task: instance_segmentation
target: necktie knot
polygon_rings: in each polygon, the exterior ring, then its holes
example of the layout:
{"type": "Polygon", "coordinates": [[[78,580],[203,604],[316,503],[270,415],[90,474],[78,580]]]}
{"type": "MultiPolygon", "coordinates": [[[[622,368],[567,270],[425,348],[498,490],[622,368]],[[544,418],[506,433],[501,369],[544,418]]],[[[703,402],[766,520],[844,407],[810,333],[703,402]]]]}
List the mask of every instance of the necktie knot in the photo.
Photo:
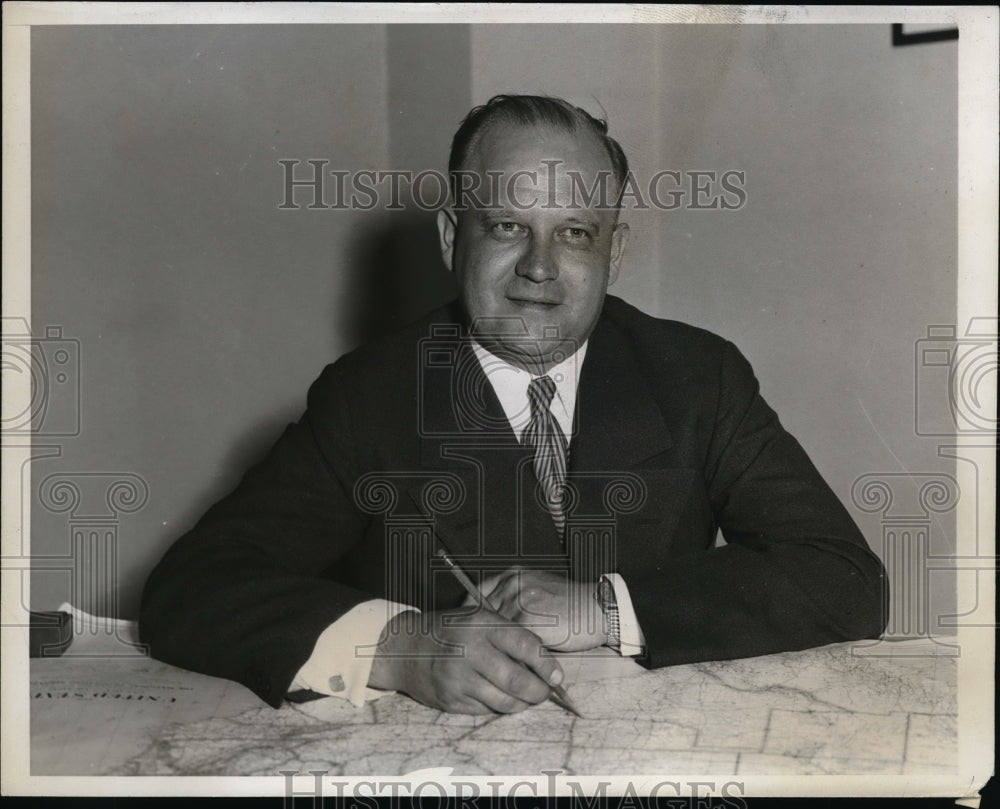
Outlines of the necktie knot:
{"type": "Polygon", "coordinates": [[[535,419],[540,412],[548,411],[554,396],[556,388],[555,383],[548,375],[531,379],[528,388],[528,396],[531,407],[532,417],[535,419]]]}

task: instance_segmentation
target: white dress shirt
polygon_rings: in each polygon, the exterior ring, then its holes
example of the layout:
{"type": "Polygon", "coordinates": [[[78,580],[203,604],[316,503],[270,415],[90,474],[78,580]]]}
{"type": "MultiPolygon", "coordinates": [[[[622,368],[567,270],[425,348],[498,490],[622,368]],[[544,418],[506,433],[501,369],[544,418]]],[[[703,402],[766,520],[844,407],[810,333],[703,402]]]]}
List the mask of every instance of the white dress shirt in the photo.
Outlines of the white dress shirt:
{"type": "MultiPolygon", "coordinates": [[[[391,692],[367,688],[377,642],[385,625],[400,612],[415,608],[382,599],[374,599],[359,604],[331,624],[318,638],[311,655],[293,680],[291,690],[308,689],[321,694],[343,697],[359,708],[366,701],[391,692]]],[[[530,405],[527,392],[532,375],[494,355],[473,340],[472,347],[503,408],[512,429],[519,441],[530,421],[530,405]]],[[[547,375],[555,381],[556,391],[550,406],[551,412],[567,438],[567,447],[572,441],[577,387],[587,348],[586,341],[573,355],[548,370],[547,375]]],[[[618,573],[607,573],[604,577],[612,584],[618,605],[621,642],[620,651],[625,657],[641,654],[644,641],[625,582],[618,573]]]]}

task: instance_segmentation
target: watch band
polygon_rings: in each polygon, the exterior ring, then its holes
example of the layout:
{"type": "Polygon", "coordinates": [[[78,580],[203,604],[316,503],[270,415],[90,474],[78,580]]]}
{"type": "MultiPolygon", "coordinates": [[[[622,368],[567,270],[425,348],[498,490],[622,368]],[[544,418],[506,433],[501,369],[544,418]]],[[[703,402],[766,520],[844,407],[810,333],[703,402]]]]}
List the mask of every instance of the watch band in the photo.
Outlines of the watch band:
{"type": "Polygon", "coordinates": [[[616,649],[620,648],[621,642],[620,627],[618,605],[613,586],[607,579],[602,577],[599,582],[595,594],[595,598],[598,602],[604,614],[607,634],[607,645],[616,649]]]}

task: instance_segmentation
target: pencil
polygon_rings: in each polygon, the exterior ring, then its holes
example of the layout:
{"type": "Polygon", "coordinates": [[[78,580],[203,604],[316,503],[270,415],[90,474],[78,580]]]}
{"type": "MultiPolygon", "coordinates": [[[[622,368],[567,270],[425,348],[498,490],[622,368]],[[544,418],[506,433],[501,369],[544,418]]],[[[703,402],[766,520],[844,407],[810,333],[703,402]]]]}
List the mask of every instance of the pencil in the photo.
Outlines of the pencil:
{"type": "MultiPolygon", "coordinates": [[[[481,592],[467,575],[457,564],[443,548],[435,552],[447,565],[456,578],[463,587],[476,601],[481,606],[496,611],[490,602],[481,592]]],[[[572,701],[562,685],[550,685],[551,690],[554,697],[553,702],[568,710],[580,718],[584,718],[572,701]]]]}

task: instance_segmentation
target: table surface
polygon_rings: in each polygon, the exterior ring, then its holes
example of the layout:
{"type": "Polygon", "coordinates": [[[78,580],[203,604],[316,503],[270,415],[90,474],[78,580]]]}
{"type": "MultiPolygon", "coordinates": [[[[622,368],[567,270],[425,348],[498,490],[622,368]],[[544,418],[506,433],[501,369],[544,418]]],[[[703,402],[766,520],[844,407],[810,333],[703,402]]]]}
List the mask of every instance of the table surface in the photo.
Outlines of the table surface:
{"type": "Polygon", "coordinates": [[[549,768],[569,775],[692,772],[739,775],[828,774],[942,775],[957,772],[957,660],[933,646],[866,642],[739,660],[694,664],[647,671],[628,660],[612,657],[568,657],[563,660],[569,691],[586,718],[576,718],[549,701],[515,715],[478,717],[446,714],[423,706],[401,694],[388,694],[358,709],[335,697],[273,710],[241,685],[173,668],[134,653],[112,656],[71,655],[31,661],[31,775],[277,775],[280,770],[325,770],[332,775],[399,775],[427,768],[451,767],[453,775],[536,774],[549,768]]]}

